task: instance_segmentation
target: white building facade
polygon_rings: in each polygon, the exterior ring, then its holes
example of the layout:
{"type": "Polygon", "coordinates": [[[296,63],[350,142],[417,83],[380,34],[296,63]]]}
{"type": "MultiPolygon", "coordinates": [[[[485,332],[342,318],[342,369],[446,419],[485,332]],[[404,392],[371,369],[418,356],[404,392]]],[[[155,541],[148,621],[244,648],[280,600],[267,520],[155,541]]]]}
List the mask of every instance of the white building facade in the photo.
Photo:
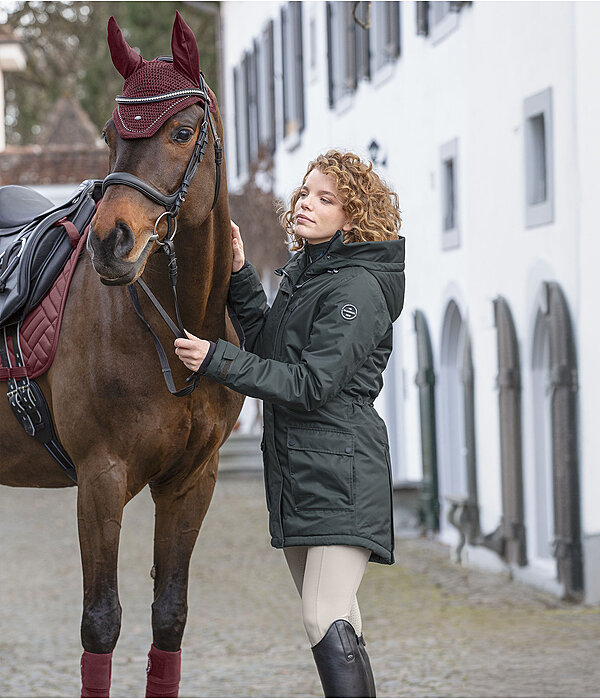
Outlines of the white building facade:
{"type": "Polygon", "coordinates": [[[5,96],[4,73],[10,71],[20,71],[24,70],[26,64],[24,52],[19,42],[6,27],[0,27],[0,113],[2,120],[0,123],[0,152],[4,150],[6,146],[5,129],[5,96]]]}
{"type": "Polygon", "coordinates": [[[395,326],[395,346],[376,407],[388,425],[395,483],[423,482],[423,523],[439,537],[472,564],[513,571],[514,576],[567,596],[600,603],[600,468],[600,433],[595,424],[600,373],[595,357],[600,338],[594,283],[600,248],[593,221],[600,171],[599,41],[600,2],[371,2],[258,2],[229,2],[222,3],[225,144],[230,190],[242,185],[261,145],[274,151],[276,192],[285,200],[300,182],[309,160],[335,146],[372,159],[381,175],[398,192],[406,241],[406,295],[404,311],[395,326]]]}

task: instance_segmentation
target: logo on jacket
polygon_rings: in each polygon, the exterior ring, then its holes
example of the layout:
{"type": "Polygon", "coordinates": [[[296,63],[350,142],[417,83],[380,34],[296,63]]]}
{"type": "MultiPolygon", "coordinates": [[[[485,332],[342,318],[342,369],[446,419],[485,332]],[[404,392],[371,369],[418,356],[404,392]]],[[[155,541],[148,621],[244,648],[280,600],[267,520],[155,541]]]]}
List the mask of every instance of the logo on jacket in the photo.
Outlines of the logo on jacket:
{"type": "Polygon", "coordinates": [[[357,315],[357,309],[354,305],[350,304],[345,304],[340,311],[342,317],[347,320],[353,320],[357,315]]]}

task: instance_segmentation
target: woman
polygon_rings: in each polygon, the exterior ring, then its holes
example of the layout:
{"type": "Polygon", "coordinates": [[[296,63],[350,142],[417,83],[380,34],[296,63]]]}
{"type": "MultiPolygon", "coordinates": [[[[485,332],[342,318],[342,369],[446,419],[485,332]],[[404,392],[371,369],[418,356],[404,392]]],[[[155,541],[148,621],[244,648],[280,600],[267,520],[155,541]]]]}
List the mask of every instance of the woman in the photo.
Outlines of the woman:
{"type": "Polygon", "coordinates": [[[232,221],[233,260],[229,297],[246,335],[246,351],[220,338],[217,343],[193,337],[175,340],[176,352],[187,367],[244,394],[264,400],[264,432],[262,443],[271,544],[282,549],[302,601],[303,620],[326,697],[375,697],[375,685],[364,643],[356,594],[368,562],[394,563],[390,459],[386,426],[372,405],[382,386],[382,374],[392,349],[392,324],[402,310],[404,295],[404,238],[397,234],[401,224],[396,194],[390,191],[371,168],[352,153],[330,151],[311,162],[281,221],[297,253],[276,273],[283,277],[273,305],[269,307],[256,270],[246,259],[239,230],[232,221]]]}

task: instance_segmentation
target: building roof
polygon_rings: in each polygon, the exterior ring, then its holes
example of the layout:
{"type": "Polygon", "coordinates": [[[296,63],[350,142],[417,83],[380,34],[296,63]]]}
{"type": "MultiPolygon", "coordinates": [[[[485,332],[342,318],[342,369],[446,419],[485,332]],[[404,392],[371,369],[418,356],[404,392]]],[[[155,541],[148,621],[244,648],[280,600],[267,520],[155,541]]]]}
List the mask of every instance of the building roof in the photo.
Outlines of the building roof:
{"type": "Polygon", "coordinates": [[[91,146],[96,146],[100,135],[98,130],[76,100],[70,97],[61,97],[53,105],[37,140],[38,145],[68,145],[79,144],[91,146]]]}

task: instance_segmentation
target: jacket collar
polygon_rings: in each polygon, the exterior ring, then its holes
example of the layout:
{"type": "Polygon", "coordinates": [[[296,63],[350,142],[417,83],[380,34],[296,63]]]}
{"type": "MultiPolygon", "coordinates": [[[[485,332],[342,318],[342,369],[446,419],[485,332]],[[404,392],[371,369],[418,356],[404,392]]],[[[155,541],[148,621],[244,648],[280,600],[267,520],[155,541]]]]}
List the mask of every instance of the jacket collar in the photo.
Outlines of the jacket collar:
{"type": "Polygon", "coordinates": [[[344,247],[342,230],[338,230],[330,240],[322,256],[310,264],[306,247],[303,248],[299,251],[283,266],[274,270],[275,274],[287,276],[295,287],[301,275],[306,271],[306,275],[310,276],[324,272],[324,270],[334,266],[330,261],[329,255],[336,251],[341,251],[344,247]]]}

